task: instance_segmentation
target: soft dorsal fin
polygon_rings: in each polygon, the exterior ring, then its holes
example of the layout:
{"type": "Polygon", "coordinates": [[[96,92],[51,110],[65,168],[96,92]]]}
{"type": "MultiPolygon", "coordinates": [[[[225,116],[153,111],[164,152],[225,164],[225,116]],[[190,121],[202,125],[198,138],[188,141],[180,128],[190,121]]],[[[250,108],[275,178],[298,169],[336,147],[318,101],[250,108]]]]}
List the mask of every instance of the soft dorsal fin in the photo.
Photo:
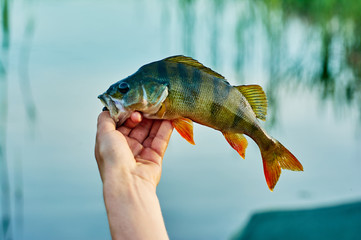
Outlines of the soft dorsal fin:
{"type": "Polygon", "coordinates": [[[226,81],[224,77],[220,74],[205,66],[196,60],[190,57],[187,57],[182,55],[179,55],[170,57],[164,59],[164,61],[175,62],[182,63],[187,65],[192,66],[200,70],[217,77],[225,80],[226,81]]]}
{"type": "Polygon", "coordinates": [[[265,94],[261,86],[257,85],[243,85],[239,86],[235,86],[244,96],[250,104],[257,118],[264,121],[266,120],[267,110],[267,99],[265,94]]]}

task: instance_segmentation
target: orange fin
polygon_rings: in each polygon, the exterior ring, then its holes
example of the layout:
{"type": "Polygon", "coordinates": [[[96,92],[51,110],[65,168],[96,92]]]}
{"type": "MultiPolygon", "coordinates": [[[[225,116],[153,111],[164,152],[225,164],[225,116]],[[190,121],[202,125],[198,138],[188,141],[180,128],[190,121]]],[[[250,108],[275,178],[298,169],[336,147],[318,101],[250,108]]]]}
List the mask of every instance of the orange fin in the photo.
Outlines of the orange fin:
{"type": "Polygon", "coordinates": [[[247,100],[251,106],[257,118],[264,121],[266,120],[267,110],[267,99],[265,94],[261,86],[257,85],[243,85],[239,86],[235,86],[235,88],[239,90],[247,100]]]}
{"type": "Polygon", "coordinates": [[[233,133],[223,132],[223,134],[227,141],[239,154],[244,160],[245,156],[245,151],[248,145],[248,143],[246,139],[243,134],[237,133],[233,133]]]}
{"type": "Polygon", "coordinates": [[[195,145],[195,143],[193,139],[193,123],[190,119],[184,118],[180,118],[178,119],[172,120],[172,124],[175,129],[177,130],[180,135],[190,143],[194,145],[195,145]]]}
{"type": "Polygon", "coordinates": [[[292,153],[285,148],[282,144],[277,141],[271,146],[265,151],[261,151],[263,161],[264,171],[265,176],[267,185],[272,192],[279,178],[281,173],[281,169],[286,169],[294,171],[303,171],[303,166],[292,153]]]}

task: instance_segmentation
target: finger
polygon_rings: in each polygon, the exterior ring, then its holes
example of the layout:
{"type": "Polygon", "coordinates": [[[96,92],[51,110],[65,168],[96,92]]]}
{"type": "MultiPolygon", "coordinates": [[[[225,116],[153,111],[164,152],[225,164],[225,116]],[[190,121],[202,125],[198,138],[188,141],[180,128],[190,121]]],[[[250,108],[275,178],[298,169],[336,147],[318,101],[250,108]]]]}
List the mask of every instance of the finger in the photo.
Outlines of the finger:
{"type": "Polygon", "coordinates": [[[147,119],[143,119],[143,121],[134,128],[128,136],[136,140],[140,143],[144,143],[142,142],[148,137],[153,125],[154,121],[154,120],[147,119]]]}
{"type": "Polygon", "coordinates": [[[155,122],[154,120],[153,126],[152,124],[151,130],[148,137],[145,139],[143,143],[144,147],[148,147],[150,148],[154,138],[155,138],[158,131],[160,127],[161,123],[161,121],[160,120],[156,120],[155,122]]]}
{"type": "Polygon", "coordinates": [[[128,118],[124,124],[117,127],[117,130],[121,132],[123,135],[128,136],[129,134],[132,130],[135,127],[141,122],[143,118],[141,114],[138,112],[133,112],[129,118],[128,118]]]}
{"type": "Polygon", "coordinates": [[[163,120],[165,121],[161,121],[161,123],[155,137],[154,138],[151,144],[151,148],[156,152],[163,158],[164,154],[169,142],[173,129],[173,127],[170,121],[163,120]]]}
{"type": "Polygon", "coordinates": [[[142,120],[142,115],[138,112],[135,112],[131,113],[131,115],[124,124],[124,126],[125,126],[129,128],[133,128],[137,126],[142,120]]]}
{"type": "Polygon", "coordinates": [[[153,138],[156,137],[157,134],[162,123],[162,120],[158,120],[156,121],[155,121],[153,125],[149,135],[153,138]]]}
{"type": "Polygon", "coordinates": [[[130,149],[132,152],[134,156],[136,156],[140,154],[144,148],[143,145],[136,140],[132,138],[127,137],[126,139],[130,149]]]}
{"type": "Polygon", "coordinates": [[[116,125],[115,121],[111,118],[109,112],[107,111],[103,111],[105,112],[101,112],[98,117],[97,128],[97,135],[105,133],[111,131],[115,130],[116,126],[116,125]]]}
{"type": "Polygon", "coordinates": [[[141,123],[139,122],[141,122],[143,118],[141,113],[139,112],[133,112],[130,117],[133,122],[141,123]]]}
{"type": "Polygon", "coordinates": [[[140,152],[140,154],[136,157],[136,161],[144,164],[155,163],[157,164],[155,165],[161,166],[162,161],[162,157],[156,152],[150,148],[144,148],[144,150],[140,152]]]}

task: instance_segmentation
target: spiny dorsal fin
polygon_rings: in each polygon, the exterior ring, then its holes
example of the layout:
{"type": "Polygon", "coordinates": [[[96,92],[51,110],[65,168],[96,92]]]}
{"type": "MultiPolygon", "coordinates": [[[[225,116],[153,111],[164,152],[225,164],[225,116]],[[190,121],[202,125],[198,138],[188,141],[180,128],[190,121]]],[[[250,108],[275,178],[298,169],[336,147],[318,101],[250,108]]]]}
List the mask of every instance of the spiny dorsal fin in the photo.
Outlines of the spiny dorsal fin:
{"type": "Polygon", "coordinates": [[[187,57],[182,55],[179,55],[170,57],[164,59],[164,61],[174,62],[183,63],[197,68],[200,70],[217,77],[223,79],[225,79],[222,75],[205,66],[196,60],[190,57],[187,57]]]}
{"type": "Polygon", "coordinates": [[[257,118],[264,121],[266,120],[267,110],[267,99],[265,94],[261,86],[257,85],[243,85],[239,86],[235,86],[244,96],[250,104],[252,108],[255,113],[257,118]]]}

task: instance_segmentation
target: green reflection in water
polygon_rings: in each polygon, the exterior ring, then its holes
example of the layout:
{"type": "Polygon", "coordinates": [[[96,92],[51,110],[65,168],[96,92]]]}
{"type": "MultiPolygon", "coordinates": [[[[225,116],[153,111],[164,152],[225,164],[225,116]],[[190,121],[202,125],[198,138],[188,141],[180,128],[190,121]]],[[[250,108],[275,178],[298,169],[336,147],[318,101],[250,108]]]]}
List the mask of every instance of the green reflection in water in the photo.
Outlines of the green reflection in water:
{"type": "MultiPolygon", "coordinates": [[[[318,63],[314,66],[305,60],[302,55],[303,51],[309,51],[308,46],[303,50],[295,63],[300,65],[298,70],[292,72],[293,77],[303,82],[307,86],[318,89],[320,93],[320,100],[330,99],[336,104],[335,107],[355,106],[358,110],[361,121],[361,35],[361,2],[356,0],[345,1],[327,0],[316,1],[308,0],[298,0],[294,1],[286,0],[277,0],[269,1],[259,0],[256,4],[261,4],[265,6],[265,12],[270,13],[278,13],[282,18],[283,31],[288,21],[296,18],[309,28],[310,37],[305,39],[304,46],[318,45],[318,51],[315,52],[315,57],[318,63]]],[[[277,28],[278,26],[272,24],[271,28],[277,28]]]]}
{"type": "Polygon", "coordinates": [[[195,4],[196,0],[181,0],[177,3],[179,3],[179,8],[181,12],[183,26],[182,24],[183,40],[183,46],[184,50],[187,55],[193,55],[194,53],[193,44],[194,46],[194,42],[193,38],[194,34],[195,14],[196,16],[195,4]]]}
{"type": "MultiPolygon", "coordinates": [[[[23,223],[23,190],[22,177],[21,156],[17,154],[13,162],[14,169],[10,169],[8,164],[10,160],[7,153],[7,139],[8,115],[9,103],[8,99],[9,71],[9,53],[11,49],[10,41],[11,29],[10,19],[11,11],[8,0],[5,0],[1,2],[1,32],[2,36],[1,40],[0,75],[0,183],[1,193],[0,198],[1,206],[0,210],[1,216],[0,235],[0,239],[14,239],[14,236],[21,238],[23,223]],[[9,175],[10,170],[14,171],[14,179],[10,182],[9,175]]],[[[36,119],[36,110],[34,101],[32,95],[28,69],[31,41],[33,34],[35,24],[31,15],[26,18],[26,24],[22,42],[20,46],[19,67],[18,71],[21,91],[24,103],[28,124],[32,130],[36,119]]],[[[27,9],[30,7],[29,2],[27,2],[27,9]]]]}
{"type": "Polygon", "coordinates": [[[220,50],[220,36],[225,33],[226,28],[233,27],[235,53],[232,57],[234,69],[240,79],[249,71],[249,62],[259,62],[259,68],[266,72],[267,80],[266,86],[270,109],[268,118],[268,122],[275,123],[278,109],[278,94],[281,86],[287,86],[293,88],[301,86],[318,92],[320,101],[332,101],[337,112],[343,113],[347,110],[356,110],[361,122],[361,24],[361,1],[355,0],[346,1],[326,0],[315,1],[311,0],[258,0],[254,1],[246,0],[222,1],[215,0],[211,1],[178,0],[182,14],[183,38],[184,53],[192,56],[199,45],[209,45],[212,67],[216,69],[220,59],[230,58],[227,54],[223,54],[220,50]],[[210,41],[197,44],[194,36],[199,29],[195,29],[195,18],[201,27],[206,27],[210,36],[210,41]],[[236,16],[230,26],[221,23],[225,16],[234,14],[236,16]],[[197,8],[209,13],[211,21],[202,17],[197,8]],[[299,42],[296,49],[291,49],[295,42],[299,42]]]}
{"type": "Polygon", "coordinates": [[[11,222],[10,193],[10,189],[8,169],[8,163],[6,155],[6,141],[7,119],[7,73],[9,42],[9,34],[10,30],[9,23],[9,4],[7,0],[1,1],[1,12],[2,16],[1,18],[2,22],[1,26],[2,40],[1,48],[0,71],[0,179],[1,193],[0,197],[1,205],[1,215],[0,238],[3,239],[12,239],[11,222]]]}

